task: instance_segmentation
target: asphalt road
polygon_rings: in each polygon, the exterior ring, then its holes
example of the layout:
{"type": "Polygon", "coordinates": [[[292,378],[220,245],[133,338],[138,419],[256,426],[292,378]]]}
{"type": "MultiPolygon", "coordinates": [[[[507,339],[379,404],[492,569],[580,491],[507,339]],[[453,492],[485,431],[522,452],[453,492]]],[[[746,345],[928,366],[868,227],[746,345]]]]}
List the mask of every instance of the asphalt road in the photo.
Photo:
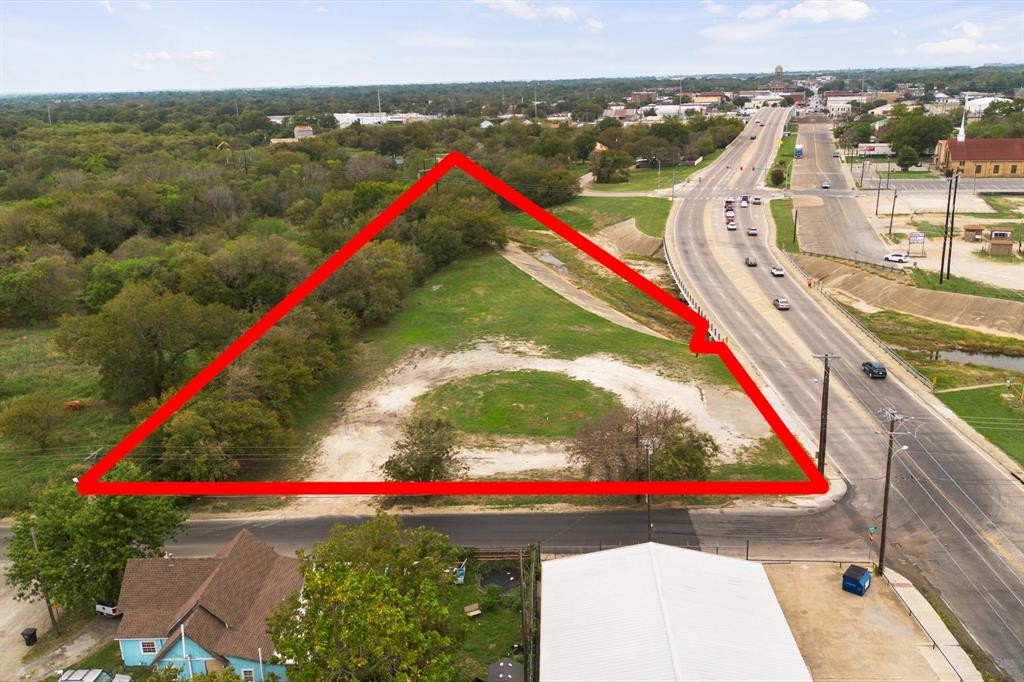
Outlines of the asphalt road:
{"type": "MultiPolygon", "coordinates": [[[[881,409],[894,408],[907,418],[898,428],[897,446],[907,446],[894,460],[888,561],[907,573],[934,586],[975,637],[1014,679],[1024,679],[1024,487],[980,452],[895,377],[870,381],[859,368],[876,351],[859,347],[818,304],[794,270],[782,278],[772,278],[765,267],[778,261],[768,243],[768,206],[737,209],[739,231],[725,231],[722,196],[741,193],[758,194],[757,184],[773,155],[784,126],[786,110],[775,110],[759,115],[767,124],[755,142],[742,134],[696,184],[690,183],[668,234],[669,254],[677,270],[683,272],[700,304],[764,379],[768,394],[793,429],[816,450],[822,364],[811,355],[826,352],[841,355],[833,362],[828,449],[830,458],[849,481],[851,492],[834,511],[804,518],[801,536],[850,543],[880,522],[886,444],[881,409]],[[791,300],[793,309],[780,313],[770,304],[777,295],[791,300]],[[754,255],[762,265],[754,269],[742,265],[744,255],[754,255]],[[746,236],[745,229],[752,224],[761,228],[758,237],[746,236]],[[756,173],[737,170],[754,164],[756,173]]],[[[739,536],[767,526],[781,533],[790,520],[732,516],[728,526],[739,536]]],[[[691,516],[699,537],[714,537],[716,529],[703,527],[701,515],[691,516]]],[[[855,232],[859,227],[842,222],[841,212],[833,214],[837,232],[855,232]]],[[[1008,423],[1007,428],[1022,429],[1021,425],[1008,423]]]]}

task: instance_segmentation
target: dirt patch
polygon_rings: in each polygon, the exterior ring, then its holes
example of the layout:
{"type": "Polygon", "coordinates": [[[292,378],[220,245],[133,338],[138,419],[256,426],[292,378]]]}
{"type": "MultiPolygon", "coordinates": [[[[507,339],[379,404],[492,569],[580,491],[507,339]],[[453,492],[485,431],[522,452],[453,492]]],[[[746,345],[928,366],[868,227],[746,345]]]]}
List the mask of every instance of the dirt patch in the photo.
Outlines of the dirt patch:
{"type": "Polygon", "coordinates": [[[824,205],[823,198],[818,196],[798,196],[792,196],[793,206],[796,208],[802,208],[819,207],[824,205]]]}
{"type": "MultiPolygon", "coordinates": [[[[380,469],[399,437],[399,422],[413,410],[417,397],[447,382],[489,372],[523,370],[558,372],[616,394],[625,405],[665,401],[691,417],[698,428],[711,434],[723,449],[722,462],[731,462],[756,440],[769,434],[769,427],[742,392],[718,387],[701,387],[669,379],[652,369],[634,366],[604,354],[591,355],[569,360],[545,357],[541,349],[525,344],[481,342],[471,349],[445,355],[421,354],[409,357],[388,370],[380,379],[353,394],[342,408],[344,417],[322,442],[309,480],[326,481],[381,481],[380,469]]],[[[469,448],[466,452],[470,477],[564,467],[566,450],[561,443],[540,443],[519,439],[469,448]]],[[[310,498],[299,499],[289,510],[302,513],[326,512],[353,513],[370,509],[370,498],[310,498]]]]}
{"type": "Polygon", "coordinates": [[[634,218],[630,218],[624,221],[598,231],[599,236],[615,245],[619,253],[651,256],[659,252],[662,247],[662,240],[644,233],[638,229],[634,218]]]}

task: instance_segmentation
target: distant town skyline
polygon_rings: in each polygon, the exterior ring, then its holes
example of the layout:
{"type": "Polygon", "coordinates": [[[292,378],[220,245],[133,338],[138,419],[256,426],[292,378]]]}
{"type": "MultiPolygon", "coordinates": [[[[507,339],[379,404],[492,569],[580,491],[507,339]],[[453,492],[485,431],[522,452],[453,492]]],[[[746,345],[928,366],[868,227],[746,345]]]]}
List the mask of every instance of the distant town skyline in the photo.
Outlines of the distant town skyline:
{"type": "Polygon", "coordinates": [[[851,0],[809,0],[781,2],[736,2],[705,0],[681,3],[532,2],[525,0],[483,0],[436,3],[344,3],[325,0],[302,0],[253,3],[183,3],[154,0],[85,0],[74,2],[30,2],[7,0],[0,5],[0,94],[292,87],[682,75],[713,73],[770,73],[777,63],[788,71],[934,67],[1024,62],[1024,11],[1020,2],[895,2],[851,0]]]}

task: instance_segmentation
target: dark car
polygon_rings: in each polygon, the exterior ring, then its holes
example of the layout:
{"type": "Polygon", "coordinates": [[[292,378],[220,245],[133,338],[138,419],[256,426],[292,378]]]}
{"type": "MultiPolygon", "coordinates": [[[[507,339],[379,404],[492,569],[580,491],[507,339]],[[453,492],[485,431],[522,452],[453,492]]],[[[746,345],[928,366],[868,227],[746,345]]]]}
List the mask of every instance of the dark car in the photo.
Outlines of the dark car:
{"type": "Polygon", "coordinates": [[[885,367],[882,363],[875,361],[867,361],[862,364],[862,370],[872,378],[884,379],[887,375],[887,371],[885,367]]]}

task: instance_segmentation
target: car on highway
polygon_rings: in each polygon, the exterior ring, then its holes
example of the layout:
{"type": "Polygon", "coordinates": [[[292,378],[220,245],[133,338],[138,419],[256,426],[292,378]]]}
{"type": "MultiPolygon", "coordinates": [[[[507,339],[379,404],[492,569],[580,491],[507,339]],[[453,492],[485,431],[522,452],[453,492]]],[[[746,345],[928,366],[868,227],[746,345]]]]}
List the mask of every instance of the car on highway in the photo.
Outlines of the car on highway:
{"type": "Polygon", "coordinates": [[[735,217],[735,211],[731,208],[730,208],[725,211],[725,214],[726,218],[731,218],[735,217]]]}
{"type": "Polygon", "coordinates": [[[735,221],[730,221],[726,223],[727,230],[732,231],[738,230],[737,229],[737,225],[735,221]]]}
{"type": "Polygon", "coordinates": [[[756,226],[751,226],[747,228],[746,233],[749,236],[756,236],[758,235],[758,231],[756,226]]]}
{"type": "Polygon", "coordinates": [[[752,134],[750,137],[750,140],[756,140],[756,134],[752,134]]]}
{"type": "Polygon", "coordinates": [[[887,371],[885,367],[882,363],[875,361],[867,361],[862,364],[862,370],[872,378],[884,379],[887,375],[887,371]]]}
{"type": "Polygon", "coordinates": [[[832,156],[832,158],[841,158],[841,155],[839,151],[833,151],[832,156]]]}
{"type": "Polygon", "coordinates": [[[773,299],[773,305],[776,309],[781,310],[790,310],[790,304],[787,298],[780,298],[782,297],[773,299]]]}
{"type": "Polygon", "coordinates": [[[821,185],[821,189],[830,189],[830,182],[828,181],[822,181],[820,187],[821,185]]]}
{"type": "Polygon", "coordinates": [[[785,274],[783,269],[779,266],[773,266],[770,270],[772,276],[777,277],[781,277],[785,274]]]}
{"type": "Polygon", "coordinates": [[[762,121],[758,121],[758,125],[761,127],[764,127],[765,125],[766,124],[762,121]]]}
{"type": "Polygon", "coordinates": [[[750,256],[746,256],[744,260],[745,265],[751,267],[757,267],[757,261],[756,257],[750,256]]]}
{"type": "Polygon", "coordinates": [[[752,202],[754,205],[761,205],[763,200],[759,197],[754,196],[756,197],[753,197],[752,202]]]}
{"type": "Polygon", "coordinates": [[[750,205],[748,201],[744,199],[745,200],[741,200],[740,205],[741,208],[746,208],[750,205]]]}
{"type": "Polygon", "coordinates": [[[905,263],[909,262],[909,254],[905,253],[888,253],[883,258],[884,261],[898,263],[905,263]]]}

